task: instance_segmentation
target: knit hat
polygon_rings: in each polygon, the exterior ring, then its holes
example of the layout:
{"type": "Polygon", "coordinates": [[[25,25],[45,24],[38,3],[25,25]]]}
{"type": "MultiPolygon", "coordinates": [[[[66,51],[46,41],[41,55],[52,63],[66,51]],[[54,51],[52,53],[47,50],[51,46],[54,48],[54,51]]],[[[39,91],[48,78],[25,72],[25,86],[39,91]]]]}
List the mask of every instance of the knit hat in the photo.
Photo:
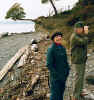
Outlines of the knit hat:
{"type": "Polygon", "coordinates": [[[59,32],[55,32],[53,35],[52,33],[51,40],[55,40],[53,39],[57,36],[61,36],[62,38],[63,34],[64,33],[59,32]]]}
{"type": "Polygon", "coordinates": [[[81,21],[77,22],[74,26],[76,28],[83,28],[84,27],[84,23],[81,21]]]}

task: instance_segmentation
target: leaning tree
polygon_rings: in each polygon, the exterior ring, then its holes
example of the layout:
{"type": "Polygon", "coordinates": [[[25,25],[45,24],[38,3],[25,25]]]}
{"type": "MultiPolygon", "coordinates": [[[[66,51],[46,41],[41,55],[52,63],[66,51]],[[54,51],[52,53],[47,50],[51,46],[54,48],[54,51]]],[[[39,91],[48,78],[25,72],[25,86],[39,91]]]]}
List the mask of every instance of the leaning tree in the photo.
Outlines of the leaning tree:
{"type": "Polygon", "coordinates": [[[15,3],[12,7],[11,6],[9,10],[8,10],[6,14],[5,19],[11,19],[15,21],[17,20],[21,20],[32,21],[37,23],[37,21],[32,19],[25,19],[26,15],[26,14],[23,7],[21,7],[21,4],[17,3],[15,3]]]}
{"type": "Polygon", "coordinates": [[[11,19],[17,21],[15,20],[20,20],[24,18],[25,18],[26,13],[24,11],[24,7],[23,9],[19,3],[15,3],[7,12],[5,18],[7,19],[11,19]]]}

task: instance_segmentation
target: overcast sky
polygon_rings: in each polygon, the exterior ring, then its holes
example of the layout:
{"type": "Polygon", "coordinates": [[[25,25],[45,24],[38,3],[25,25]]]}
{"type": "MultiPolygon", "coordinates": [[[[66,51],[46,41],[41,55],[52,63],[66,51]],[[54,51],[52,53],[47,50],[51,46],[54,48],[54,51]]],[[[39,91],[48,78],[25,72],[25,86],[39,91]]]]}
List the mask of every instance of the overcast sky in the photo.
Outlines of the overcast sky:
{"type": "MultiPolygon", "coordinates": [[[[39,16],[47,16],[49,12],[49,11],[52,12],[49,10],[53,10],[50,3],[46,4],[41,4],[41,1],[40,3],[41,0],[0,0],[0,20],[3,20],[6,14],[6,13],[11,6],[15,3],[17,2],[21,4],[21,5],[25,10],[27,19],[28,18],[33,18],[33,19],[38,17],[39,16]]],[[[68,5],[72,6],[79,0],[61,0],[56,2],[55,3],[55,4],[57,8],[57,9],[61,9],[62,7],[62,9],[66,8],[67,10],[68,5]]]]}

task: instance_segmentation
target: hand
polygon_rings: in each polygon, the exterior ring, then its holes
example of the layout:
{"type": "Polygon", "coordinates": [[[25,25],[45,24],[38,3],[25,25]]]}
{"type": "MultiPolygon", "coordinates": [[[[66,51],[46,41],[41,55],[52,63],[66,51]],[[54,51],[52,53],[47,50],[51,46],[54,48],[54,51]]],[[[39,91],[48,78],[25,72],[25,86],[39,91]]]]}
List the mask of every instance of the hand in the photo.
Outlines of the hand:
{"type": "Polygon", "coordinates": [[[88,31],[88,26],[84,26],[84,33],[87,34],[88,34],[89,30],[88,31]]]}

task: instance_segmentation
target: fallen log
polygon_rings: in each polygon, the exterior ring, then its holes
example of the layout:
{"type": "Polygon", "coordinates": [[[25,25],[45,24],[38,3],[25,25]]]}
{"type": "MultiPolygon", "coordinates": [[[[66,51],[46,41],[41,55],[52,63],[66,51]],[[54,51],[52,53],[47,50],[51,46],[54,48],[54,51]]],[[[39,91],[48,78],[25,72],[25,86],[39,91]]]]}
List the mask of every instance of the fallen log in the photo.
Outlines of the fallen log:
{"type": "Polygon", "coordinates": [[[37,75],[32,79],[32,81],[29,87],[31,88],[27,91],[26,91],[25,95],[28,96],[30,96],[32,94],[36,84],[37,84],[38,81],[40,77],[41,76],[37,75]]]}
{"type": "Polygon", "coordinates": [[[13,56],[3,68],[0,72],[0,80],[2,80],[7,73],[13,66],[17,61],[19,58],[20,60],[20,58],[28,47],[30,45],[27,45],[25,46],[18,51],[15,55],[16,56],[13,56]]]}
{"type": "Polygon", "coordinates": [[[33,88],[35,84],[36,84],[39,79],[39,75],[37,75],[32,79],[31,88],[33,88]]]}

